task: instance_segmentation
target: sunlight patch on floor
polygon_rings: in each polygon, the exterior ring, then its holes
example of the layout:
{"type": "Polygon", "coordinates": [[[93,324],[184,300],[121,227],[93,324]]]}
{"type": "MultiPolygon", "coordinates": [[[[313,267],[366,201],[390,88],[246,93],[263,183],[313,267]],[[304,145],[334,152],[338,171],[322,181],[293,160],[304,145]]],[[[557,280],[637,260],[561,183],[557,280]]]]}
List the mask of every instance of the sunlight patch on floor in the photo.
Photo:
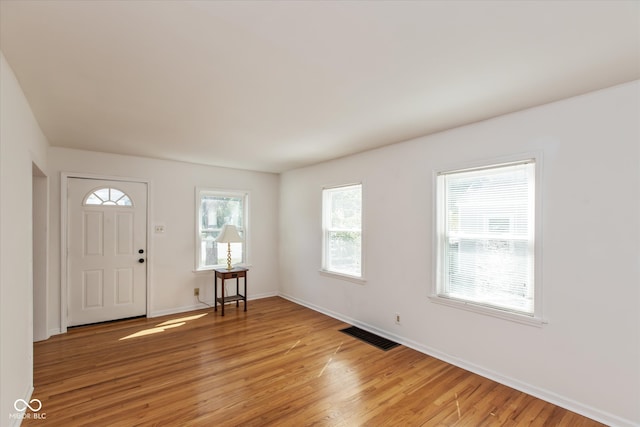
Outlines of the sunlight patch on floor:
{"type": "Polygon", "coordinates": [[[157,325],[155,325],[159,327],[176,323],[181,322],[186,322],[192,320],[198,319],[207,315],[209,313],[204,313],[200,314],[186,317],[182,317],[177,319],[172,319],[164,322],[157,325]]]}
{"type": "Polygon", "coordinates": [[[173,319],[168,320],[159,324],[154,327],[142,330],[119,339],[120,341],[132,338],[140,337],[162,332],[168,329],[175,328],[181,326],[185,324],[189,321],[198,319],[208,314],[209,313],[202,313],[202,314],[184,317],[173,319]]]}
{"type": "Polygon", "coordinates": [[[342,345],[342,342],[340,342],[340,343],[336,349],[323,367],[318,375],[318,377],[321,377],[325,370],[333,360],[333,356],[335,356],[338,352],[340,349],[342,345]]]}

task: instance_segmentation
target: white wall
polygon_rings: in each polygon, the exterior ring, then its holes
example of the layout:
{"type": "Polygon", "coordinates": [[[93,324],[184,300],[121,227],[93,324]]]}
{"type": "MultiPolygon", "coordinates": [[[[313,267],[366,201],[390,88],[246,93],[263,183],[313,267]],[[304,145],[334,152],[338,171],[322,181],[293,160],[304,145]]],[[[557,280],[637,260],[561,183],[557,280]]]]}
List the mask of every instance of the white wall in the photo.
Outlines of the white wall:
{"type": "Polygon", "coordinates": [[[198,305],[192,290],[199,286],[203,301],[213,302],[213,272],[194,273],[195,255],[195,187],[202,187],[249,191],[250,263],[248,277],[248,298],[254,298],[276,295],[278,286],[278,251],[278,210],[279,176],[275,174],[253,172],[168,161],[59,148],[50,148],[49,161],[52,180],[51,185],[51,248],[55,256],[50,259],[49,320],[53,333],[59,332],[60,324],[60,189],[61,173],[75,173],[141,179],[150,181],[150,225],[163,224],[167,227],[164,235],[151,232],[148,250],[148,260],[150,272],[151,304],[149,316],[154,316],[207,307],[198,305]]]}
{"type": "Polygon", "coordinates": [[[640,82],[634,82],[433,135],[282,174],[281,179],[280,293],[285,297],[368,328],[430,354],[613,425],[640,425],[640,275],[639,271],[640,201],[640,82]],[[428,299],[433,267],[433,171],[463,162],[497,158],[537,150],[543,152],[542,205],[543,247],[542,251],[543,311],[548,323],[542,327],[529,326],[437,304],[428,299]],[[323,186],[363,181],[365,274],[367,281],[364,285],[320,275],[321,247],[321,190],[323,186]],[[394,324],[395,313],[401,313],[402,325],[394,324]]]}
{"type": "Polygon", "coordinates": [[[19,419],[9,417],[17,412],[13,406],[16,399],[29,399],[33,389],[33,299],[32,276],[32,168],[34,163],[42,171],[46,171],[46,153],[48,143],[37,123],[16,78],[0,51],[0,379],[0,425],[18,424],[19,419]]]}

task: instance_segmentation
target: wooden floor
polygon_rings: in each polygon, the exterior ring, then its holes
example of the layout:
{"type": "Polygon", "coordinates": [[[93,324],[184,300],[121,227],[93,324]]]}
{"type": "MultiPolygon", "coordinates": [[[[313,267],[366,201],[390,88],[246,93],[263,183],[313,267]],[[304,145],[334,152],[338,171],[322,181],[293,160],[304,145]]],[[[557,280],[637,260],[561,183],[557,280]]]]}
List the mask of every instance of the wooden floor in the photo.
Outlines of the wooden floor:
{"type": "Polygon", "coordinates": [[[228,306],[224,318],[210,309],[153,319],[138,319],[78,328],[35,345],[35,390],[32,397],[41,400],[40,419],[24,418],[22,426],[136,426],[140,425],[187,426],[518,426],[597,426],[601,424],[443,362],[403,346],[385,352],[338,331],[347,324],[277,297],[249,301],[248,312],[228,306]]]}

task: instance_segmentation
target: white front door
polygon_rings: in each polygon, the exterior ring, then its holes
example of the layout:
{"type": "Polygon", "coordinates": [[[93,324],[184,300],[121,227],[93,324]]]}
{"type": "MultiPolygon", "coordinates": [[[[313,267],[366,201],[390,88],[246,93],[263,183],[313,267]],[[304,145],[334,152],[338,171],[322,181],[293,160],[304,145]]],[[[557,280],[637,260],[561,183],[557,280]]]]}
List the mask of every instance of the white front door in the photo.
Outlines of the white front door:
{"type": "Polygon", "coordinates": [[[147,248],[147,187],[146,183],[75,178],[69,178],[68,184],[68,325],[73,326],[138,316],[146,314],[147,248]]]}

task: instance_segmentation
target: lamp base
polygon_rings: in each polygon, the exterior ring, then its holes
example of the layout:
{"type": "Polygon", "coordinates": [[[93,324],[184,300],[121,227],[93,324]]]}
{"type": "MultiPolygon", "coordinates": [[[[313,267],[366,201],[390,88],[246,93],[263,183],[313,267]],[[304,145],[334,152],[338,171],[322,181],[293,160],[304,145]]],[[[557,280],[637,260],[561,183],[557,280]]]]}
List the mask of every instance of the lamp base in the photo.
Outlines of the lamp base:
{"type": "Polygon", "coordinates": [[[228,245],[227,262],[227,269],[230,270],[233,268],[231,262],[231,245],[228,241],[228,245]]]}

